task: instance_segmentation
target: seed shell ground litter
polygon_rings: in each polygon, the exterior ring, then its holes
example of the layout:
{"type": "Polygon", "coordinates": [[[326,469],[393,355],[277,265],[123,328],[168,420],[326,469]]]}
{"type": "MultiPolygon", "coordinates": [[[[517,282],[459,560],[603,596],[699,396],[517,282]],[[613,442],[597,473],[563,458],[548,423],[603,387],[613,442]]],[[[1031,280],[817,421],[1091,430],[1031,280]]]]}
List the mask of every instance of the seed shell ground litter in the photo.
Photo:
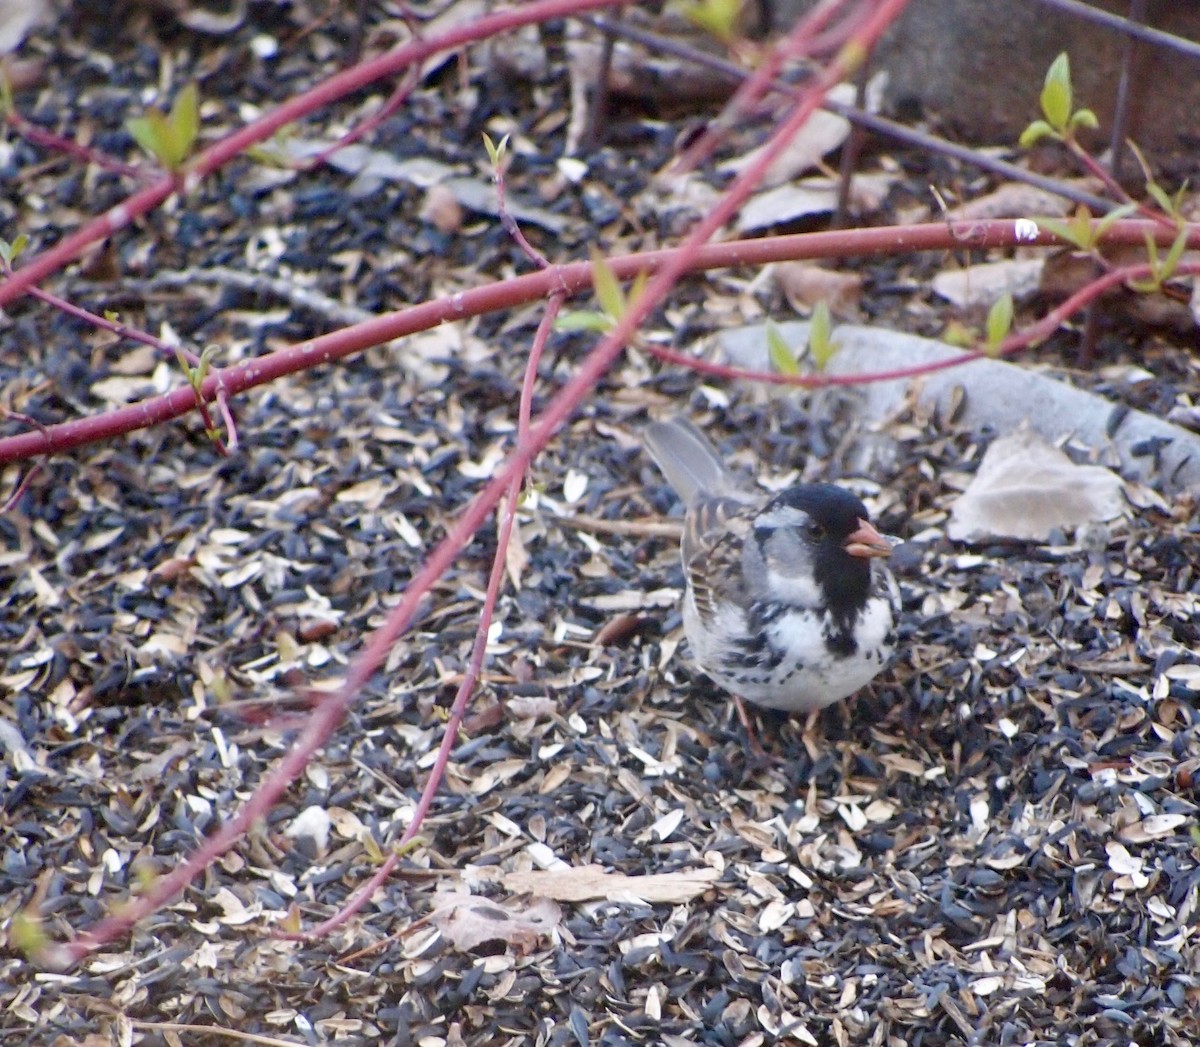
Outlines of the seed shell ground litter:
{"type": "MultiPolygon", "coordinates": [[[[878,433],[861,433],[832,400],[713,388],[632,351],[530,470],[539,497],[520,512],[519,586],[501,597],[484,678],[419,844],[361,914],[327,937],[297,944],[271,936],[292,908],[311,926],[350,897],[410,819],[470,647],[496,532],[483,527],[343,725],[267,819],[172,904],[68,973],[39,972],[10,949],[0,960],[0,1042],[7,1044],[225,1044],[227,1029],[281,1043],[504,1044],[1190,1044],[1200,1041],[1197,814],[1200,540],[1194,505],[1149,501],[1125,522],[1049,545],[955,545],[942,536],[950,502],[976,468],[988,441],[911,411],[878,433]],[[781,762],[754,767],[723,695],[688,667],[681,638],[675,502],[637,442],[646,419],[687,411],[748,474],[855,480],[884,529],[911,539],[894,556],[905,604],[899,656],[868,691],[808,723],[763,717],[761,732],[781,762]]],[[[241,448],[219,459],[192,418],[53,459],[0,525],[0,920],[36,901],[50,935],[69,938],[181,860],[255,788],[304,720],[304,688],[336,679],[514,438],[514,409],[536,309],[435,331],[250,393],[235,403],[241,448]]],[[[343,172],[285,173],[242,162],[120,237],[104,257],[51,283],[69,298],[237,359],[336,327],[349,310],[386,311],[526,267],[496,219],[470,212],[451,234],[420,218],[423,190],[388,180],[356,199],[343,172]],[[222,278],[222,269],[271,275],[307,297],[222,278]]],[[[24,51],[43,62],[42,81],[16,99],[29,118],[132,159],[123,125],[170,58],[175,80],[200,77],[207,134],[335,69],[359,35],[352,7],[253,4],[221,33],[201,34],[145,5],[119,4],[120,19],[84,2],[81,17],[33,33],[24,51]]],[[[560,235],[526,229],[542,251],[576,259],[600,236],[613,252],[669,241],[681,213],[641,206],[679,128],[626,112],[578,185],[562,181],[553,159],[569,108],[560,29],[546,35],[547,68],[518,84],[481,58],[429,78],[370,142],[391,156],[435,159],[484,182],[482,129],[519,131],[509,190],[561,218],[560,235]]],[[[6,315],[0,369],[7,406],[50,424],[177,380],[148,353],[24,300],[6,315]]],[[[43,243],[122,198],[129,184],[8,137],[3,222],[43,243]]],[[[1200,401],[1200,379],[1188,352],[1145,330],[1111,365],[1136,362],[1156,377],[1135,387],[1071,367],[1052,345],[1036,363],[1138,406],[1200,401]]],[[[685,345],[757,307],[746,273],[686,281],[645,334],[685,345]]],[[[923,270],[888,259],[873,274],[894,289],[862,306],[881,320],[934,330],[942,307],[917,290],[902,308],[894,287],[923,270]]],[[[571,374],[590,339],[559,335],[540,369],[539,405],[571,374]]],[[[324,119],[329,139],[384,97],[374,90],[324,119]]],[[[399,30],[369,4],[364,47],[399,30]]],[[[907,180],[929,182],[920,157],[904,157],[907,180]]]]}

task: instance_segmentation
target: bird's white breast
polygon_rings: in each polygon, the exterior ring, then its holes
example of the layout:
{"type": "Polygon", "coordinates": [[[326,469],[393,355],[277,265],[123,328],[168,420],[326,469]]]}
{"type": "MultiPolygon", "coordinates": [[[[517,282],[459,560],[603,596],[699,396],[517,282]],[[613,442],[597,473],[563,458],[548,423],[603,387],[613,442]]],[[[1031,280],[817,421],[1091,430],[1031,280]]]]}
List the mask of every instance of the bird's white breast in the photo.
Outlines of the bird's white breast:
{"type": "Polygon", "coordinates": [[[792,607],[767,625],[765,657],[757,667],[747,666],[737,659],[749,635],[747,615],[741,607],[728,603],[718,605],[714,622],[702,623],[691,598],[684,601],[685,626],[694,660],[707,675],[736,695],[762,706],[793,712],[817,710],[845,698],[867,684],[881,671],[892,653],[891,634],[895,618],[889,598],[878,595],[867,601],[854,628],[856,646],[852,653],[840,654],[830,648],[828,639],[834,630],[827,613],[792,607]]]}

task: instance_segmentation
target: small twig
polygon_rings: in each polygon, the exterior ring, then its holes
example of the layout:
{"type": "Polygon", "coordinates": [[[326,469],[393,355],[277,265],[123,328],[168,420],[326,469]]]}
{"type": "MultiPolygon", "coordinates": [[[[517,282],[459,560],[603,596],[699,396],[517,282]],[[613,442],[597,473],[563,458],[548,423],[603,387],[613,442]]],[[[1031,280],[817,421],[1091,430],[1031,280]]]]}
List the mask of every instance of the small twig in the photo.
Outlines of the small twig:
{"type": "MultiPolygon", "coordinates": [[[[895,370],[839,375],[820,373],[801,375],[787,375],[777,372],[753,371],[716,363],[653,344],[644,346],[646,351],[667,362],[674,363],[698,372],[726,379],[815,388],[846,386],[913,378],[962,365],[977,360],[991,358],[984,350],[965,351],[959,355],[895,370]]],[[[1041,343],[1051,336],[1057,328],[1075,313],[1111,289],[1132,281],[1143,280],[1154,276],[1153,266],[1143,264],[1113,269],[1101,275],[1065,300],[1034,324],[1004,340],[995,351],[994,356],[1009,356],[1041,343]]],[[[1176,275],[1200,274],[1200,262],[1190,262],[1177,265],[1176,275]]]]}
{"type": "Polygon", "coordinates": [[[1163,30],[1156,29],[1105,10],[1082,0],[1039,0],[1043,5],[1075,15],[1082,19],[1123,33],[1137,40],[1193,58],[1200,58],[1200,42],[1190,40],[1163,30]]]}
{"type": "MultiPolygon", "coordinates": [[[[149,333],[92,312],[39,287],[30,288],[30,296],[65,313],[96,327],[110,332],[116,335],[151,347],[157,350],[170,360],[176,360],[177,353],[181,353],[191,366],[200,365],[200,357],[189,350],[170,345],[161,339],[149,333]]],[[[9,267],[3,266],[5,275],[9,276],[13,273],[9,267]]]]}
{"type": "MultiPolygon", "coordinates": [[[[969,148],[912,128],[852,105],[826,98],[822,103],[823,109],[842,116],[865,131],[918,149],[947,157],[1013,181],[1019,181],[1085,205],[1095,213],[1101,214],[1118,206],[1112,201],[990,155],[985,155],[969,148]]],[[[615,22],[605,16],[592,16],[584,20],[612,35],[622,37],[742,81],[750,75],[744,68],[719,56],[705,52],[676,40],[660,36],[626,22],[615,22]]],[[[795,96],[804,88],[778,78],[773,85],[774,90],[795,96]]]]}
{"type": "Polygon", "coordinates": [[[214,1026],[186,1023],[162,1022],[148,1022],[131,1020],[130,1024],[133,1029],[150,1033],[161,1032],[169,1032],[192,1033],[203,1036],[219,1036],[264,1047],[303,1047],[308,1041],[300,1039],[282,1039],[278,1037],[252,1033],[220,1026],[214,1026]]]}
{"type": "MultiPolygon", "coordinates": [[[[414,838],[429,810],[441,784],[476,682],[482,669],[493,612],[505,571],[506,554],[516,516],[516,501],[525,477],[523,470],[513,472],[508,485],[491,572],[469,661],[455,696],[434,763],[410,822],[395,847],[374,873],[337,913],[303,935],[284,934],[283,938],[321,938],[343,924],[362,908],[394,870],[406,845],[414,838]]],[[[518,415],[518,449],[527,445],[533,388],[540,359],[562,302],[562,296],[554,295],[549,300],[534,340],[526,367],[518,415]]]]}
{"type": "MultiPolygon", "coordinates": [[[[609,105],[609,82],[614,54],[615,34],[601,27],[601,45],[596,80],[589,106],[588,126],[585,135],[586,142],[593,148],[599,148],[603,143],[602,128],[605,124],[609,105]]],[[[612,20],[618,23],[623,21],[623,8],[617,8],[612,15],[612,20]]]]}
{"type": "Polygon", "coordinates": [[[218,441],[220,448],[224,448],[222,453],[228,455],[236,451],[239,443],[238,432],[229,403],[228,396],[224,388],[219,384],[215,400],[224,425],[225,431],[228,435],[228,442],[218,441]]]}
{"type": "Polygon", "coordinates": [[[376,128],[403,105],[415,87],[420,83],[421,70],[418,65],[406,71],[404,78],[377,112],[363,120],[334,143],[297,166],[297,170],[310,171],[326,163],[335,153],[360,140],[376,128]]]}
{"type": "Polygon", "coordinates": [[[13,109],[5,115],[5,121],[22,137],[33,144],[62,154],[85,164],[92,164],[120,175],[144,181],[150,173],[145,169],[131,165],[73,141],[33,123],[13,109]]]}
{"type": "Polygon", "coordinates": [[[550,269],[551,263],[529,243],[517,221],[508,210],[506,204],[506,190],[505,165],[502,160],[493,166],[493,179],[497,194],[497,210],[502,227],[513,239],[530,260],[540,269],[550,269]]]}
{"type": "Polygon", "coordinates": [[[35,463],[23,476],[14,492],[0,509],[0,513],[6,514],[14,509],[33,480],[42,470],[42,463],[35,463]]]}
{"type": "Polygon", "coordinates": [[[370,311],[346,304],[313,288],[298,283],[295,278],[278,277],[258,272],[248,272],[225,266],[216,265],[173,271],[163,271],[146,278],[122,280],[121,288],[136,291],[187,288],[200,284],[209,284],[253,293],[263,297],[277,299],[295,308],[304,309],[337,327],[362,323],[375,316],[370,311]]]}
{"type": "MultiPolygon", "coordinates": [[[[851,121],[849,134],[842,148],[839,165],[838,191],[836,209],[831,223],[832,228],[843,228],[849,224],[849,210],[852,182],[865,137],[861,124],[851,121]]],[[[855,105],[861,111],[866,111],[867,92],[872,70],[871,56],[868,56],[857,75],[855,89],[855,105]]]]}
{"type": "MultiPolygon", "coordinates": [[[[698,167],[715,149],[720,140],[748,114],[771,87],[789,59],[804,54],[815,36],[829,25],[844,0],[822,0],[795,29],[765,54],[758,68],[744,79],[722,112],[688,148],[672,167],[678,173],[685,173],[698,167]]],[[[761,173],[767,169],[759,155],[758,162],[752,165],[757,170],[750,182],[756,185],[761,182],[761,173]]],[[[817,87],[818,79],[814,78],[805,84],[804,99],[810,98],[817,87]]],[[[834,84],[829,84],[821,89],[819,104],[834,84]]],[[[800,104],[800,109],[807,109],[807,105],[800,104]]],[[[904,7],[906,0],[898,5],[904,7]]]]}
{"type": "Polygon", "coordinates": [[[642,520],[612,520],[581,514],[575,514],[570,516],[558,516],[548,517],[553,523],[573,529],[592,533],[642,537],[658,537],[679,540],[683,531],[682,524],[677,522],[642,520]]]}
{"type": "MultiPolygon", "coordinates": [[[[1109,145],[1109,169],[1115,179],[1120,179],[1122,162],[1126,146],[1125,140],[1132,92],[1133,68],[1138,58],[1140,48],[1138,40],[1132,36],[1126,36],[1122,43],[1121,68],[1114,106],[1113,122],[1109,145]]],[[[1143,23],[1146,15],[1146,0],[1130,0],[1129,19],[1134,22],[1143,23]]]]}

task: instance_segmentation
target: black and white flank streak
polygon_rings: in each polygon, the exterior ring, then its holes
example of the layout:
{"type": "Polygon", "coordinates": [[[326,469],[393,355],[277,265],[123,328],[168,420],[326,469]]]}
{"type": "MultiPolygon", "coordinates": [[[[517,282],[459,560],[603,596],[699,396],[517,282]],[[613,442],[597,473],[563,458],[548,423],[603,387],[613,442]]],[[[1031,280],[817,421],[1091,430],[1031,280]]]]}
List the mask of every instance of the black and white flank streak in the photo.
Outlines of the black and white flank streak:
{"type": "Polygon", "coordinates": [[[690,423],[680,418],[649,425],[645,433],[646,448],[688,508],[681,550],[686,582],[683,612],[685,630],[695,663],[713,680],[737,696],[763,706],[793,712],[816,710],[848,696],[873,679],[886,666],[894,648],[900,592],[882,561],[892,546],[871,524],[866,506],[849,491],[831,484],[803,484],[768,499],[744,486],[726,467],[708,440],[690,423]]]}

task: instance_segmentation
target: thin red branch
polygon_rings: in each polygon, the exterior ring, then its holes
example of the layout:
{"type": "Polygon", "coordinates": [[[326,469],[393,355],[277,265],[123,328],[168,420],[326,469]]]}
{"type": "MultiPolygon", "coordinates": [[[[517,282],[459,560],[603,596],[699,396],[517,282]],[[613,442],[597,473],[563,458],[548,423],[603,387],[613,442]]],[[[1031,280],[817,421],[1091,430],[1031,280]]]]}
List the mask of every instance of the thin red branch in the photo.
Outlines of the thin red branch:
{"type": "MultiPolygon", "coordinates": [[[[816,35],[827,28],[847,0],[822,0],[795,30],[767,52],[753,73],[740,84],[732,97],[718,116],[692,144],[673,166],[680,173],[694,169],[710,155],[724,135],[754,109],[759,100],[770,90],[788,59],[806,53],[816,35]]],[[[821,92],[822,100],[829,87],[821,92]]],[[[899,4],[899,9],[903,8],[905,1],[899,4]]],[[[804,86],[811,91],[811,83],[804,86]]]]}
{"type": "MultiPolygon", "coordinates": [[[[451,50],[529,24],[552,20],[620,4],[624,0],[536,0],[474,19],[434,37],[409,41],[382,55],[338,73],[204,150],[188,164],[182,186],[186,191],[255,144],[271,138],[279,129],[381,78],[389,77],[442,51],[451,50]]],[[[182,183],[175,175],[165,175],[31,259],[0,286],[0,308],[78,257],[91,244],[105,240],[165,201],[182,183]]]]}
{"type": "MultiPolygon", "coordinates": [[[[204,399],[211,400],[220,384],[230,397],[285,375],[342,358],[372,346],[450,322],[541,299],[559,291],[572,295],[591,285],[591,264],[578,262],[502,281],[401,310],[210,373],[202,388],[204,399]]],[[[687,252],[679,273],[738,266],[754,267],[789,259],[861,256],[898,252],[1061,244],[1054,235],[1042,230],[1034,239],[1018,237],[1011,219],[833,231],[719,243],[640,253],[613,259],[609,264],[619,279],[628,280],[643,271],[653,274],[665,271],[687,252]]],[[[71,448],[159,424],[184,415],[195,407],[195,396],[190,386],[109,412],[0,439],[0,464],[71,448]]],[[[1143,244],[1147,233],[1161,246],[1170,247],[1174,233],[1151,221],[1123,220],[1106,232],[1105,243],[1143,244]]],[[[1190,229],[1188,247],[1200,249],[1200,227],[1190,229]]]]}
{"type": "MultiPolygon", "coordinates": [[[[645,290],[587,356],[547,406],[539,420],[465,509],[404,591],[400,601],[352,661],[341,687],[321,698],[295,743],[254,793],[230,819],[203,842],[188,859],[157,880],[144,894],[127,903],[120,915],[107,917],[72,943],[43,950],[42,960],[66,965],[77,961],[102,944],[128,931],[135,923],[177,895],[207,866],[236,843],[258,817],[271,808],[337,728],[362,689],[383,662],[398,637],[408,629],[424,597],[451,564],[511,484],[522,476],[535,455],[544,447],[618,357],[635,331],[665,298],[677,280],[693,263],[698,249],[733,216],[755,186],[752,170],[738,176],[722,199],[650,281],[645,290]]],[[[785,147],[800,125],[815,111],[823,94],[848,71],[838,59],[814,77],[813,88],[763,149],[767,164],[785,147]]],[[[855,45],[867,51],[903,5],[904,0],[884,1],[855,38],[855,45]]],[[[807,31],[803,21],[794,32],[807,31]]]]}
{"type": "MultiPolygon", "coordinates": [[[[912,378],[962,365],[989,356],[984,350],[971,350],[943,359],[891,370],[850,374],[785,374],[780,372],[748,370],[695,357],[661,346],[649,344],[642,348],[665,362],[683,366],[700,373],[728,381],[749,381],[806,388],[823,388],[833,386],[848,386],[912,378]]],[[[1040,344],[1076,312],[1108,291],[1129,281],[1149,278],[1152,274],[1151,265],[1146,264],[1113,269],[1094,279],[1034,324],[1006,338],[995,351],[995,356],[1009,356],[1040,344]]],[[[1200,262],[1179,264],[1177,275],[1200,273],[1200,262]]]]}
{"type": "MultiPolygon", "coordinates": [[[[506,500],[502,502],[501,520],[491,572],[469,662],[456,694],[435,761],[409,823],[396,846],[370,877],[335,914],[306,933],[283,937],[309,939],[322,937],[343,924],[363,907],[394,870],[407,844],[414,839],[429,810],[441,784],[457,734],[469,704],[469,699],[481,670],[496,600],[505,569],[507,552],[516,515],[516,504],[524,476],[517,472],[510,482],[506,500]]],[[[550,298],[534,339],[526,367],[518,413],[518,447],[527,439],[537,369],[563,300],[560,294],[550,298]]]]}
{"type": "Polygon", "coordinates": [[[33,480],[42,470],[42,463],[36,463],[28,469],[11,496],[0,508],[0,513],[7,513],[14,509],[33,480]]]}
{"type": "Polygon", "coordinates": [[[143,180],[152,172],[113,158],[35,124],[16,111],[9,111],[5,116],[5,122],[30,143],[67,156],[87,164],[92,164],[126,177],[143,180]]]}
{"type": "Polygon", "coordinates": [[[169,360],[174,360],[177,352],[181,353],[190,365],[198,366],[200,362],[199,356],[183,347],[176,348],[149,333],[94,313],[57,295],[39,288],[31,288],[30,296],[92,326],[108,331],[120,337],[155,348],[169,360]]]}
{"type": "Polygon", "coordinates": [[[402,106],[420,80],[420,70],[416,67],[407,71],[403,80],[395,89],[379,110],[359,123],[337,141],[312,157],[299,167],[303,170],[312,170],[325,163],[337,152],[358,141],[374,130],[402,106]]]}

